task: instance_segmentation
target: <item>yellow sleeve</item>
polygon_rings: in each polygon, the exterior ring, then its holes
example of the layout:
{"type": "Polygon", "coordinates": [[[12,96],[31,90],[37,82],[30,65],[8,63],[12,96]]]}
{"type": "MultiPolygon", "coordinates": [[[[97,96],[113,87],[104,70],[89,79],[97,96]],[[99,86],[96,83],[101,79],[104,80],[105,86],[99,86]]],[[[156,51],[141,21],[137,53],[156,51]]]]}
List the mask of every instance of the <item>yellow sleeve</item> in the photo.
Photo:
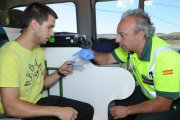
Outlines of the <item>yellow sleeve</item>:
{"type": "Polygon", "coordinates": [[[125,51],[120,47],[119,47],[115,49],[112,54],[117,61],[123,63],[127,61],[128,53],[125,51]]]}
{"type": "Polygon", "coordinates": [[[0,87],[19,87],[19,72],[18,74],[19,68],[17,62],[16,64],[16,59],[14,58],[16,58],[12,53],[8,54],[2,54],[1,52],[0,67],[0,87]]]}
{"type": "Polygon", "coordinates": [[[174,52],[168,51],[167,52],[163,52],[163,53],[159,55],[155,65],[155,71],[154,80],[155,88],[157,92],[157,95],[164,96],[170,98],[175,98],[179,97],[180,91],[180,77],[179,73],[180,69],[180,55],[174,52]]]}

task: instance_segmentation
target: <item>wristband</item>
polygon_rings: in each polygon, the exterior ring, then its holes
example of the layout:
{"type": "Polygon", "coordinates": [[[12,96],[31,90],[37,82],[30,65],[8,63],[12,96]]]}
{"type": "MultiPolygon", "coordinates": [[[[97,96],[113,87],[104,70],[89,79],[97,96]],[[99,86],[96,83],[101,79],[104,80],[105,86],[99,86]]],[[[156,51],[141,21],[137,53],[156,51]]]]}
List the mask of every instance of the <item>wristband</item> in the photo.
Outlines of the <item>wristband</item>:
{"type": "Polygon", "coordinates": [[[58,68],[56,71],[59,76],[64,77],[65,77],[65,74],[61,73],[58,68]]]}

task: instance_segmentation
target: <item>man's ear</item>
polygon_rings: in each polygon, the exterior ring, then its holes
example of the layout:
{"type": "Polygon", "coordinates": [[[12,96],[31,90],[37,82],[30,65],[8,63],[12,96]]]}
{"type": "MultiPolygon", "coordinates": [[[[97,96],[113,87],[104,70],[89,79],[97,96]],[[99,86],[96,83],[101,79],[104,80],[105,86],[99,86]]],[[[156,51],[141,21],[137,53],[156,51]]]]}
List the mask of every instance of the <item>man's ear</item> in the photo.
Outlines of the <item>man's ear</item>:
{"type": "Polygon", "coordinates": [[[144,39],[145,35],[144,36],[144,31],[139,31],[137,34],[138,38],[140,39],[144,39]]]}
{"type": "Polygon", "coordinates": [[[34,31],[37,27],[38,23],[37,21],[33,19],[30,24],[31,27],[34,31]]]}

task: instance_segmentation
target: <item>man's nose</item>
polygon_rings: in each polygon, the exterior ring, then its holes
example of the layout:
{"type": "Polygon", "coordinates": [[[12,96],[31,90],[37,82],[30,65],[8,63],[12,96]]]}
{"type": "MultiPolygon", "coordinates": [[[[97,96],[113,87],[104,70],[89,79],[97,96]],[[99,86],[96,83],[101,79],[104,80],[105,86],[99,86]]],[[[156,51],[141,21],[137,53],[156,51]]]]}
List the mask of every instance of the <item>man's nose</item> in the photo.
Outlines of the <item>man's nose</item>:
{"type": "Polygon", "coordinates": [[[54,31],[53,30],[49,33],[50,37],[52,37],[54,36],[54,31]]]}
{"type": "Polygon", "coordinates": [[[122,38],[121,37],[120,35],[117,35],[115,42],[120,43],[122,38]]]}

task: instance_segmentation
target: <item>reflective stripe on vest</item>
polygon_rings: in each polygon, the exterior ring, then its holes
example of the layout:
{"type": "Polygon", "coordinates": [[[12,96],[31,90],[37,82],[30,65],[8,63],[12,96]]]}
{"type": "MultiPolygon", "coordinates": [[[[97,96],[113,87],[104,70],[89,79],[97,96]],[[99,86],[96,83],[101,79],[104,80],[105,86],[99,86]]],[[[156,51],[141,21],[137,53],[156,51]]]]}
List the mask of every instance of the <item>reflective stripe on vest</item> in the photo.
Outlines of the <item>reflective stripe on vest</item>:
{"type": "MultiPolygon", "coordinates": [[[[156,93],[154,92],[150,92],[145,89],[145,88],[140,85],[140,87],[144,94],[149,98],[150,95],[152,98],[152,95],[154,99],[156,97],[156,93]]],[[[136,74],[137,72],[133,63],[130,61],[130,66],[133,71],[134,71],[136,75],[134,76],[138,75],[136,74]]],[[[155,88],[153,87],[155,86],[151,85],[152,88],[155,88]]],[[[138,82],[137,84],[139,84],[138,82]]],[[[130,57],[131,57],[131,56],[130,55],[130,57]]],[[[137,79],[138,79],[138,78],[137,77],[137,79]]]]}

